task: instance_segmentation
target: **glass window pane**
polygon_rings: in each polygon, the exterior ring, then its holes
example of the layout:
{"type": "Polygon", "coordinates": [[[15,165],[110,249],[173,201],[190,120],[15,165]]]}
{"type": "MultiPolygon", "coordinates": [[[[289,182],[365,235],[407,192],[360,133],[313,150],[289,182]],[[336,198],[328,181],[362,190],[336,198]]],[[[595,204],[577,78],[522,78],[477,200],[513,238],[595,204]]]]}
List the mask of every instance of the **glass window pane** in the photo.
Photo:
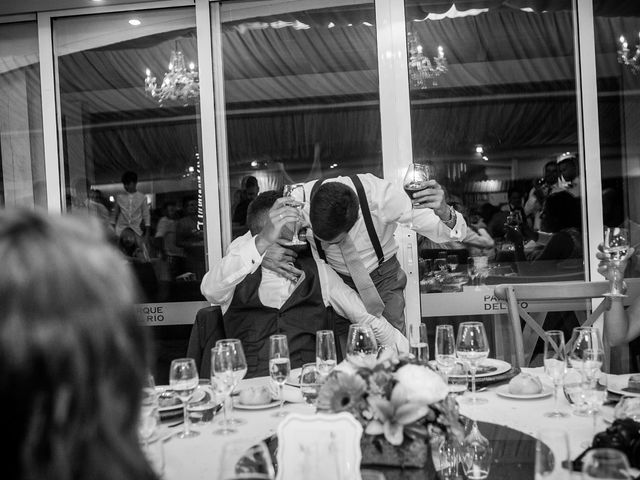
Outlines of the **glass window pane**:
{"type": "Polygon", "coordinates": [[[199,109],[195,15],[193,7],[157,11],[128,12],[55,19],[53,24],[55,54],[57,59],[62,130],[61,145],[64,156],[65,207],[67,212],[94,215],[131,264],[140,280],[147,302],[200,300],[199,283],[206,269],[204,243],[204,218],[200,172],[199,109]]]}
{"type": "Polygon", "coordinates": [[[434,164],[437,179],[446,189],[448,203],[464,214],[470,227],[467,238],[439,245],[425,238],[418,240],[422,261],[422,291],[430,293],[473,290],[467,270],[469,257],[481,257],[479,276],[472,269],[473,281],[490,285],[510,281],[516,277],[537,281],[584,278],[581,214],[580,206],[581,188],[577,114],[573,14],[569,2],[550,2],[542,12],[535,1],[496,5],[493,1],[477,1],[463,4],[435,1],[405,0],[414,161],[434,164]]]}
{"type": "Polygon", "coordinates": [[[225,2],[221,4],[223,62],[229,172],[229,192],[233,237],[247,232],[245,223],[246,207],[258,191],[280,189],[283,185],[317,178],[368,172],[382,177],[381,136],[379,105],[375,15],[373,2],[315,2],[312,9],[297,6],[300,2],[277,1],[273,2],[225,2]],[[257,187],[247,186],[249,177],[257,179],[257,187]]]}
{"type": "Polygon", "coordinates": [[[0,24],[0,157],[2,162],[0,166],[0,207],[21,207],[46,206],[46,192],[44,166],[44,154],[40,84],[40,67],[38,51],[37,26],[34,21],[14,24],[0,24]]]}

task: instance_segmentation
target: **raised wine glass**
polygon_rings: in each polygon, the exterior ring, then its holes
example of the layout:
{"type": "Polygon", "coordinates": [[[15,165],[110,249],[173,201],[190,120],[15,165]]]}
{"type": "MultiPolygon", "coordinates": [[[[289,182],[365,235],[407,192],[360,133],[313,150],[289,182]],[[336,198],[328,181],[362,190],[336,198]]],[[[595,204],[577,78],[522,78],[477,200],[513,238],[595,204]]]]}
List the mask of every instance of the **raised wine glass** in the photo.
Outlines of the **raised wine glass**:
{"type": "Polygon", "coordinates": [[[290,373],[291,368],[289,354],[288,343],[286,335],[278,334],[270,336],[270,340],[269,369],[271,378],[278,384],[280,404],[278,411],[274,416],[281,417],[287,415],[283,408],[284,402],[284,385],[290,373]]]}
{"type": "Polygon", "coordinates": [[[628,230],[624,228],[608,228],[605,229],[604,236],[603,250],[609,259],[609,266],[611,270],[609,281],[610,281],[610,292],[604,295],[611,297],[625,297],[622,266],[622,262],[626,255],[629,248],[629,241],[628,230]]]}
{"type": "Polygon", "coordinates": [[[448,383],[448,377],[455,367],[457,359],[456,356],[456,346],[453,328],[453,326],[448,324],[444,325],[436,325],[435,344],[435,358],[438,369],[441,372],[446,383],[448,383]]]}
{"type": "Polygon", "coordinates": [[[552,379],[554,387],[554,410],[550,412],[545,413],[545,417],[554,417],[559,418],[568,416],[566,413],[559,410],[558,401],[558,391],[562,384],[566,369],[567,364],[566,359],[564,335],[563,331],[559,330],[551,330],[546,332],[544,348],[544,363],[545,373],[552,379]]]}
{"type": "MultiPolygon", "coordinates": [[[[216,342],[216,346],[225,346],[229,347],[229,356],[232,366],[234,383],[231,394],[236,389],[239,383],[246,375],[248,367],[241,341],[238,339],[221,339],[216,342]]],[[[233,402],[230,394],[229,399],[228,423],[232,425],[238,425],[245,424],[247,420],[236,418],[234,416],[233,402]]]]}
{"type": "MultiPolygon", "coordinates": [[[[425,164],[412,163],[409,166],[405,174],[403,182],[403,187],[410,199],[413,207],[413,197],[414,193],[424,190],[428,187],[427,182],[433,178],[434,174],[432,166],[425,164]]],[[[413,208],[412,211],[411,222],[409,228],[413,228],[413,208]]]]}
{"type": "Polygon", "coordinates": [[[188,403],[199,383],[199,378],[195,360],[191,358],[179,358],[172,361],[170,367],[169,381],[171,388],[181,400],[183,405],[183,417],[184,415],[183,431],[175,435],[180,439],[198,436],[199,432],[190,429],[190,422],[188,412],[188,403]]]}
{"type": "Polygon", "coordinates": [[[429,350],[426,325],[422,322],[418,324],[409,324],[409,333],[410,353],[414,358],[417,364],[423,365],[427,365],[429,358],[429,350]]]}
{"type": "Polygon", "coordinates": [[[321,330],[316,332],[316,363],[319,373],[322,377],[326,377],[333,369],[337,363],[337,358],[334,332],[331,330],[321,330]]]}
{"type": "Polygon", "coordinates": [[[374,332],[368,325],[352,324],[349,327],[346,348],[346,358],[351,362],[358,364],[360,359],[376,359],[378,352],[378,347],[374,332]]]}
{"type": "Polygon", "coordinates": [[[231,428],[228,419],[228,408],[229,398],[235,383],[231,351],[228,345],[220,345],[211,348],[211,382],[212,388],[215,394],[223,397],[223,422],[221,422],[222,428],[213,431],[214,434],[225,435],[237,432],[231,428]]]}
{"type": "Polygon", "coordinates": [[[476,372],[480,362],[488,357],[489,353],[489,346],[484,325],[480,322],[462,322],[459,327],[457,342],[457,354],[459,358],[466,362],[470,371],[472,384],[471,397],[462,399],[465,403],[478,404],[484,404],[488,400],[484,398],[480,398],[476,396],[476,372]]]}
{"type": "MultiPolygon", "coordinates": [[[[305,192],[303,183],[297,183],[295,184],[289,184],[284,186],[283,191],[283,198],[288,199],[286,203],[291,206],[300,210],[303,208],[305,200],[305,192]]],[[[305,241],[300,239],[299,236],[300,220],[297,220],[293,226],[293,233],[291,242],[288,242],[288,245],[296,247],[307,245],[305,241]]]]}

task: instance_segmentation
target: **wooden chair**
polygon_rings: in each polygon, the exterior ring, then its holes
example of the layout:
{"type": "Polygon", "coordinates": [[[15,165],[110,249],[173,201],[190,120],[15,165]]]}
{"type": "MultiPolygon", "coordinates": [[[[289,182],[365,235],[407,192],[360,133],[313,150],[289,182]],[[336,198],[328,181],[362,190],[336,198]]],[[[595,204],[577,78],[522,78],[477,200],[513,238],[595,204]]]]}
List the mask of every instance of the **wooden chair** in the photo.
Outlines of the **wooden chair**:
{"type": "Polygon", "coordinates": [[[608,309],[609,303],[604,294],[609,291],[609,285],[607,281],[595,282],[575,281],[569,282],[500,284],[494,288],[495,296],[501,300],[507,302],[509,318],[515,351],[515,360],[516,366],[523,367],[529,364],[538,338],[545,338],[544,323],[547,311],[565,311],[569,310],[586,311],[591,310],[591,300],[600,298],[604,299],[592,313],[578,321],[584,326],[591,326],[604,311],[608,309]],[[534,317],[525,310],[536,310],[541,313],[534,317]],[[524,330],[521,326],[521,318],[525,321],[524,330]]]}

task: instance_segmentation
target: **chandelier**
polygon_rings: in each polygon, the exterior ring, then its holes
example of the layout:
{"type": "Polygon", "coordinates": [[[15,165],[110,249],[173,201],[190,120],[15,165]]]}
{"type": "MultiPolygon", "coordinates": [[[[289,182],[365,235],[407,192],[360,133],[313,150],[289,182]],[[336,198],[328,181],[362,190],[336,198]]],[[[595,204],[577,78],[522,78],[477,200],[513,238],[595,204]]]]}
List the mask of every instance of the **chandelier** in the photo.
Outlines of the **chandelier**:
{"type": "Polygon", "coordinates": [[[408,49],[409,57],[408,62],[410,82],[412,88],[426,89],[430,83],[433,87],[438,85],[438,77],[448,71],[447,60],[444,54],[444,50],[442,46],[438,46],[438,55],[433,58],[433,62],[422,53],[422,47],[418,42],[416,36],[410,32],[408,34],[408,49]]]}
{"type": "Polygon", "coordinates": [[[145,89],[146,94],[157,100],[161,106],[170,102],[180,103],[186,106],[199,98],[199,77],[193,61],[186,67],[183,53],[178,49],[176,43],[176,49],[171,53],[170,62],[168,66],[169,71],[165,73],[164,77],[160,86],[157,85],[156,77],[152,77],[150,69],[146,68],[145,89]]]}
{"type": "Polygon", "coordinates": [[[620,50],[617,51],[618,63],[622,64],[630,68],[631,72],[635,75],[639,75],[637,74],[640,73],[640,43],[635,46],[636,48],[633,56],[630,55],[630,51],[628,47],[628,44],[623,36],[620,36],[619,43],[620,41],[620,50]]]}

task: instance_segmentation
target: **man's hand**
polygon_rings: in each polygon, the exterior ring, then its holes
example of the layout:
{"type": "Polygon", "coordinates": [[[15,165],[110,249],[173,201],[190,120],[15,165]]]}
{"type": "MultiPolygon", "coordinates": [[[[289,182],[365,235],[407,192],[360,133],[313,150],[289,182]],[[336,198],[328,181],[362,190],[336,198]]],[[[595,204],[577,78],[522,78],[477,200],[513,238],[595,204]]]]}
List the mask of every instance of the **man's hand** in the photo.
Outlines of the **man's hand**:
{"type": "Polygon", "coordinates": [[[442,219],[442,217],[445,221],[449,219],[449,208],[444,199],[445,193],[441,186],[434,180],[430,180],[426,182],[427,188],[423,190],[413,193],[412,202],[413,207],[417,209],[430,208],[442,219]]]}
{"type": "Polygon", "coordinates": [[[295,267],[294,263],[297,257],[297,253],[283,245],[284,240],[279,239],[266,250],[261,266],[274,272],[290,280],[295,281],[303,272],[295,267]]]}
{"type": "MultiPolygon", "coordinates": [[[[602,243],[598,245],[598,250],[596,253],[596,257],[599,261],[598,268],[598,272],[608,280],[611,280],[610,276],[610,272],[609,268],[610,260],[609,256],[604,252],[603,244],[602,243]]],[[[627,252],[626,256],[621,260],[620,267],[620,272],[624,273],[628,261],[633,255],[635,251],[634,247],[630,247],[627,252]]]]}
{"type": "Polygon", "coordinates": [[[287,224],[297,221],[300,217],[299,211],[292,206],[292,199],[278,198],[269,211],[264,225],[261,231],[256,237],[256,247],[261,255],[272,245],[276,243],[281,237],[282,228],[287,224]]]}

